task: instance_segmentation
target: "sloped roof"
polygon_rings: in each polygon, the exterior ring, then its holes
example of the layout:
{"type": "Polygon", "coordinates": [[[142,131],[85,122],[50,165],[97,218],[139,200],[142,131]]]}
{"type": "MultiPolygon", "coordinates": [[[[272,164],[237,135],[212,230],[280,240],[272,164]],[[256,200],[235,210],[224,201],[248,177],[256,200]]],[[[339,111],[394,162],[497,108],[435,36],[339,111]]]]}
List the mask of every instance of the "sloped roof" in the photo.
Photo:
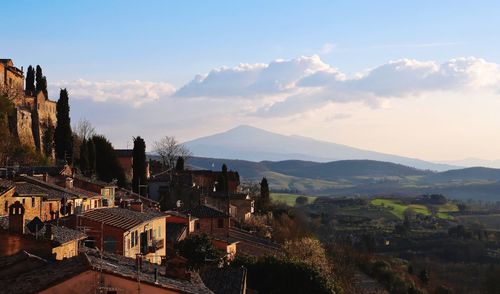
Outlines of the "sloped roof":
{"type": "Polygon", "coordinates": [[[125,208],[115,207],[113,208],[107,208],[97,209],[85,212],[81,217],[92,220],[98,222],[103,222],[104,224],[123,229],[128,230],[150,220],[161,217],[167,217],[164,213],[148,210],[144,210],[143,213],[125,208]]]}
{"type": "MultiPolygon", "coordinates": [[[[93,249],[83,248],[78,256],[60,261],[49,263],[39,258],[35,260],[41,261],[36,265],[31,267],[27,267],[13,275],[0,275],[0,288],[7,293],[36,293],[54,286],[88,270],[102,270],[102,272],[115,275],[127,279],[137,281],[137,270],[134,259],[104,252],[101,259],[101,253],[97,250],[93,249]]],[[[204,285],[199,275],[195,273],[191,273],[191,279],[187,280],[174,279],[166,276],[164,268],[144,260],[141,267],[140,277],[141,283],[149,284],[150,286],[167,289],[183,293],[193,293],[210,294],[214,293],[204,285]],[[155,268],[158,269],[159,274],[156,282],[154,275],[155,268]]],[[[14,265],[24,262],[29,258],[33,259],[37,257],[23,252],[14,256],[6,258],[0,258],[0,264],[10,268],[14,265]]],[[[1,271],[6,267],[2,266],[1,271]]]]}
{"type": "Polygon", "coordinates": [[[207,206],[203,205],[200,205],[193,208],[188,209],[183,211],[184,214],[190,214],[198,218],[225,218],[229,217],[229,215],[223,212],[207,206]]]}

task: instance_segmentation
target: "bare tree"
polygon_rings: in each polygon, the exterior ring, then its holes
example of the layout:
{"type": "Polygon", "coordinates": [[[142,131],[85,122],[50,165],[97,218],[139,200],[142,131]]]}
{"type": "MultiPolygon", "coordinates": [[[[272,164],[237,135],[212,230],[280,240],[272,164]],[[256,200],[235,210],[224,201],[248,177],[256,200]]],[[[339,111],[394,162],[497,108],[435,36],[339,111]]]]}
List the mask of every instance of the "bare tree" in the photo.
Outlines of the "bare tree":
{"type": "Polygon", "coordinates": [[[179,157],[182,157],[185,161],[192,155],[190,151],[183,145],[178,142],[173,136],[165,136],[165,137],[153,143],[153,148],[154,152],[158,154],[161,158],[162,166],[167,170],[174,170],[176,162],[179,157]]]}
{"type": "Polygon", "coordinates": [[[84,119],[80,119],[74,129],[77,136],[83,141],[83,140],[91,138],[95,133],[95,129],[92,125],[88,119],[82,118],[84,119]]]}

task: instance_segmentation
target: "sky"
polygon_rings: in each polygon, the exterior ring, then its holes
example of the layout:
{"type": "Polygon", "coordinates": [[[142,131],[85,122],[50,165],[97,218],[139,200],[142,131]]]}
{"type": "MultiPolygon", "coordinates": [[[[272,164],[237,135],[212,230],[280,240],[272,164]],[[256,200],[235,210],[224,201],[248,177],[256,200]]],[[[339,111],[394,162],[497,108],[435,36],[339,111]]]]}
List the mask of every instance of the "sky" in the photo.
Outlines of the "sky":
{"type": "Polygon", "coordinates": [[[0,58],[12,58],[17,67],[40,64],[48,80],[50,97],[57,100],[59,88],[67,88],[70,94],[72,123],[87,119],[118,148],[131,147],[132,136],[144,136],[148,145],[168,134],[184,141],[224,131],[242,124],[247,124],[284,134],[295,134],[381,152],[436,161],[456,160],[466,158],[500,159],[500,40],[498,36],[500,3],[496,1],[423,1],[10,1],[2,4],[0,23],[4,28],[0,43],[0,58]]]}

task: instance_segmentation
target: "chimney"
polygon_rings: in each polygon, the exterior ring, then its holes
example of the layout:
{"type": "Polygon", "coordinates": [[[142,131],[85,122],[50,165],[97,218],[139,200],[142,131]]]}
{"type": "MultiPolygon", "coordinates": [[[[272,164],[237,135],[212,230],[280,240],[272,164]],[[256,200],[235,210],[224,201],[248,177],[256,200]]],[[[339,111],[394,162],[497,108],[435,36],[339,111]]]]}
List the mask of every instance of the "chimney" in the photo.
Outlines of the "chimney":
{"type": "Polygon", "coordinates": [[[18,201],[17,201],[9,207],[9,231],[15,233],[24,234],[25,230],[25,221],[24,217],[25,209],[23,205],[18,201]]]}
{"type": "Polygon", "coordinates": [[[48,182],[48,173],[44,173],[43,176],[43,180],[44,182],[48,182]]]}
{"type": "Polygon", "coordinates": [[[65,183],[65,188],[69,189],[73,189],[73,179],[69,177],[67,177],[65,183]]]}
{"type": "Polygon", "coordinates": [[[141,212],[142,214],[143,210],[143,204],[141,200],[139,199],[132,201],[130,205],[130,209],[134,211],[141,212]]]}

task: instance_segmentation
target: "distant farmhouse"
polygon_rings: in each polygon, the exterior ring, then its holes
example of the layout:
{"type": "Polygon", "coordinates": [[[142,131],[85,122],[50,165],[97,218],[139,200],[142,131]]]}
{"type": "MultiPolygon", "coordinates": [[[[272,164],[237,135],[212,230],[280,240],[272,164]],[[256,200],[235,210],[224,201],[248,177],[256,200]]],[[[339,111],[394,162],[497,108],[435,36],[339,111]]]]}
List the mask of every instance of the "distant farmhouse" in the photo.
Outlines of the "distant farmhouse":
{"type": "Polygon", "coordinates": [[[16,67],[11,59],[0,59],[0,94],[8,97],[13,103],[15,107],[15,114],[10,118],[9,125],[10,132],[18,137],[21,144],[29,146],[44,153],[42,141],[44,134],[50,125],[55,128],[57,122],[56,113],[56,102],[49,100],[44,91],[39,91],[35,93],[29,93],[24,89],[25,79],[23,72],[23,68],[20,69],[16,67]]]}

